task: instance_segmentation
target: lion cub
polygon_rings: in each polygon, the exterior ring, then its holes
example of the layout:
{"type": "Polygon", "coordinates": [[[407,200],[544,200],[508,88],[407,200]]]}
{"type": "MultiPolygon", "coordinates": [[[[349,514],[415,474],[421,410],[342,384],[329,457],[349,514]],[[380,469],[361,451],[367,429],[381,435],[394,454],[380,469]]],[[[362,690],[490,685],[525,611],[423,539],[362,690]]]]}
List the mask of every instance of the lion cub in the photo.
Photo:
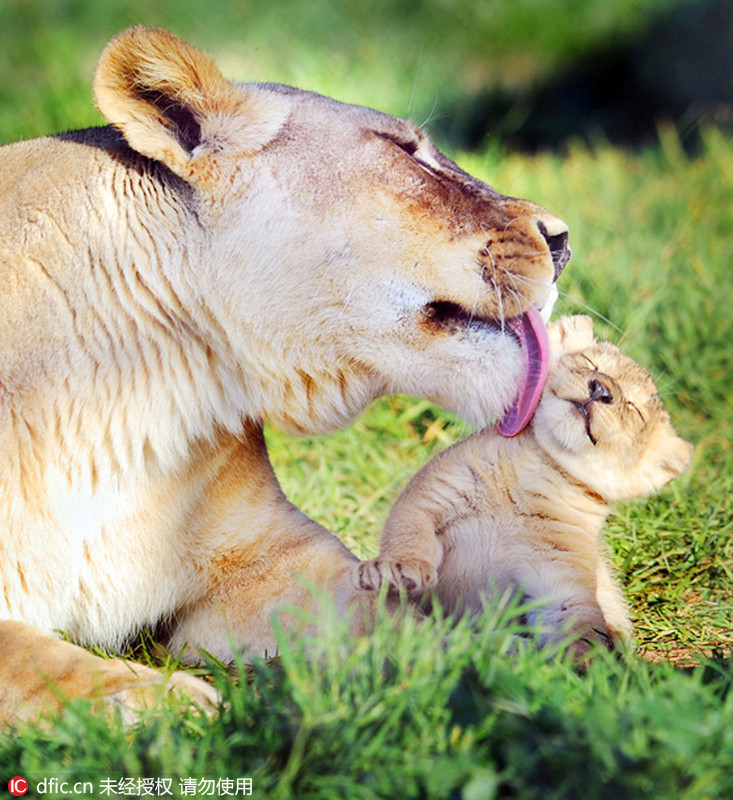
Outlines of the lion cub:
{"type": "Polygon", "coordinates": [[[600,535],[612,501],[650,495],[684,470],[691,459],[692,446],[676,435],[648,372],[609,343],[594,341],[591,319],[586,316],[565,317],[547,328],[553,352],[550,373],[539,405],[529,426],[515,438],[504,438],[492,429],[483,430],[443,452],[414,477],[393,508],[382,534],[379,558],[359,565],[360,587],[375,590],[386,580],[394,587],[404,586],[413,599],[434,595],[448,612],[481,609],[483,595],[520,591],[525,599],[539,601],[528,622],[540,625],[542,644],[577,632],[576,655],[585,651],[588,638],[613,646],[630,641],[631,626],[620,589],[612,575],[600,535]]]}

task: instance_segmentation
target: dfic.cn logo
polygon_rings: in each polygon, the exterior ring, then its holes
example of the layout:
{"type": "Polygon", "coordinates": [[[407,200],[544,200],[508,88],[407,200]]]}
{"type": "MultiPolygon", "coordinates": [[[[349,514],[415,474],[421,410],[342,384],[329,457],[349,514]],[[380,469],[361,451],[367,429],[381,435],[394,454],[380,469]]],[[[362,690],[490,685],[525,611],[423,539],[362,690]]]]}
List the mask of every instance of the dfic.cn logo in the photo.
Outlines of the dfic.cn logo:
{"type": "Polygon", "coordinates": [[[27,792],[29,787],[26,779],[20,776],[16,776],[9,781],[8,787],[11,794],[15,796],[22,796],[27,792]]]}

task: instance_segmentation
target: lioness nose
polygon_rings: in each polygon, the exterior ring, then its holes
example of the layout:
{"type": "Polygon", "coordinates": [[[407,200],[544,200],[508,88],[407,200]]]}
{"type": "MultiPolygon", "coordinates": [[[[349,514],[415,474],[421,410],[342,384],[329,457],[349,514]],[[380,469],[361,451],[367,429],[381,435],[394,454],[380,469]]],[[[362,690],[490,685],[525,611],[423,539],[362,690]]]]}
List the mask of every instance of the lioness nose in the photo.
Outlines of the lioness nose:
{"type": "Polygon", "coordinates": [[[568,244],[568,230],[567,225],[556,217],[550,217],[547,219],[538,219],[536,223],[539,231],[546,241],[550,251],[554,268],[554,281],[558,279],[561,273],[571,256],[571,250],[568,244]]]}

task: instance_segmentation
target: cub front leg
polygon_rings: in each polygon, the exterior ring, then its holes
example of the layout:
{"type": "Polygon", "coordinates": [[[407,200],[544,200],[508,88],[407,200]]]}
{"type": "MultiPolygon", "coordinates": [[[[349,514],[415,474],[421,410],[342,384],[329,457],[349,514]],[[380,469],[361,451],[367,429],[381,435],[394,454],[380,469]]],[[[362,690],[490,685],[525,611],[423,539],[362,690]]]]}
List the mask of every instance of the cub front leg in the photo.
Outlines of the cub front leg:
{"type": "Polygon", "coordinates": [[[460,452],[455,445],[437,456],[415,475],[394,504],[380,537],[380,551],[378,557],[359,566],[358,583],[361,589],[377,591],[385,582],[394,593],[402,588],[415,599],[438,584],[438,571],[443,561],[445,547],[443,532],[452,521],[464,515],[467,500],[471,506],[476,489],[476,474],[469,461],[456,454],[460,452]]]}
{"type": "Polygon", "coordinates": [[[533,585],[526,581],[522,584],[528,598],[544,600],[547,604],[531,616],[530,623],[537,622],[542,629],[540,640],[544,643],[564,640],[570,633],[577,637],[570,647],[570,653],[576,658],[583,658],[594,642],[612,650],[630,649],[632,641],[632,628],[621,591],[599,547],[589,547],[582,562],[567,556],[567,563],[562,564],[561,554],[555,552],[553,560],[547,559],[544,570],[532,569],[532,574],[540,577],[540,583],[533,585]]]}
{"type": "Polygon", "coordinates": [[[119,707],[126,722],[132,722],[138,713],[159,703],[164,696],[171,692],[207,713],[215,712],[220,700],[218,692],[206,682],[181,672],[174,673],[168,678],[163,674],[145,666],[117,659],[105,659],[26,624],[2,619],[0,623],[0,727],[33,721],[43,716],[61,711],[65,703],[74,698],[91,699],[93,707],[101,710],[119,707]]]}
{"type": "Polygon", "coordinates": [[[409,596],[418,597],[437,585],[439,567],[443,557],[443,547],[436,530],[437,517],[430,501],[415,494],[414,487],[408,486],[393,508],[381,535],[379,555],[374,559],[361,563],[358,568],[358,585],[360,589],[377,592],[385,583],[394,594],[404,588],[409,596]]]}
{"type": "Polygon", "coordinates": [[[614,648],[629,650],[633,649],[633,628],[624,594],[618,581],[615,577],[609,562],[609,556],[604,552],[598,564],[596,589],[596,598],[604,618],[606,628],[611,638],[614,648]]]}

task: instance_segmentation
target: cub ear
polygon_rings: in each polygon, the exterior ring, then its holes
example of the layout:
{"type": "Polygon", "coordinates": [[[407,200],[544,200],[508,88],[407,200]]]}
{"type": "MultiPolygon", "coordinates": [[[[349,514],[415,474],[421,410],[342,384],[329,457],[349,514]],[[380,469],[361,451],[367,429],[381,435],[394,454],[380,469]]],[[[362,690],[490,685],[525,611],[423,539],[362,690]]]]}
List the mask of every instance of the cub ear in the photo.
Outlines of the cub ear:
{"type": "Polygon", "coordinates": [[[593,331],[593,320],[587,315],[575,315],[560,318],[547,326],[549,339],[554,349],[567,353],[582,351],[595,343],[593,331]]]}
{"type": "Polygon", "coordinates": [[[629,470],[627,477],[634,487],[626,495],[640,497],[651,495],[658,491],[669,482],[686,471],[691,461],[694,451],[693,445],[679,437],[674,430],[668,416],[665,412],[648,442],[643,448],[643,453],[637,466],[629,470]]]}
{"type": "Polygon", "coordinates": [[[223,78],[212,60],[200,51],[166,31],[137,26],[123,32],[109,42],[99,60],[94,81],[95,101],[102,114],[121,131],[130,146],[141,154],[161,162],[185,180],[196,183],[210,177],[217,156],[254,154],[274,138],[288,116],[289,104],[285,97],[274,94],[256,86],[234,85],[223,78]]]}
{"type": "Polygon", "coordinates": [[[660,473],[663,477],[662,485],[685,472],[691,462],[694,451],[694,446],[677,435],[668,421],[667,426],[667,434],[663,446],[659,448],[658,465],[660,473]]]}

